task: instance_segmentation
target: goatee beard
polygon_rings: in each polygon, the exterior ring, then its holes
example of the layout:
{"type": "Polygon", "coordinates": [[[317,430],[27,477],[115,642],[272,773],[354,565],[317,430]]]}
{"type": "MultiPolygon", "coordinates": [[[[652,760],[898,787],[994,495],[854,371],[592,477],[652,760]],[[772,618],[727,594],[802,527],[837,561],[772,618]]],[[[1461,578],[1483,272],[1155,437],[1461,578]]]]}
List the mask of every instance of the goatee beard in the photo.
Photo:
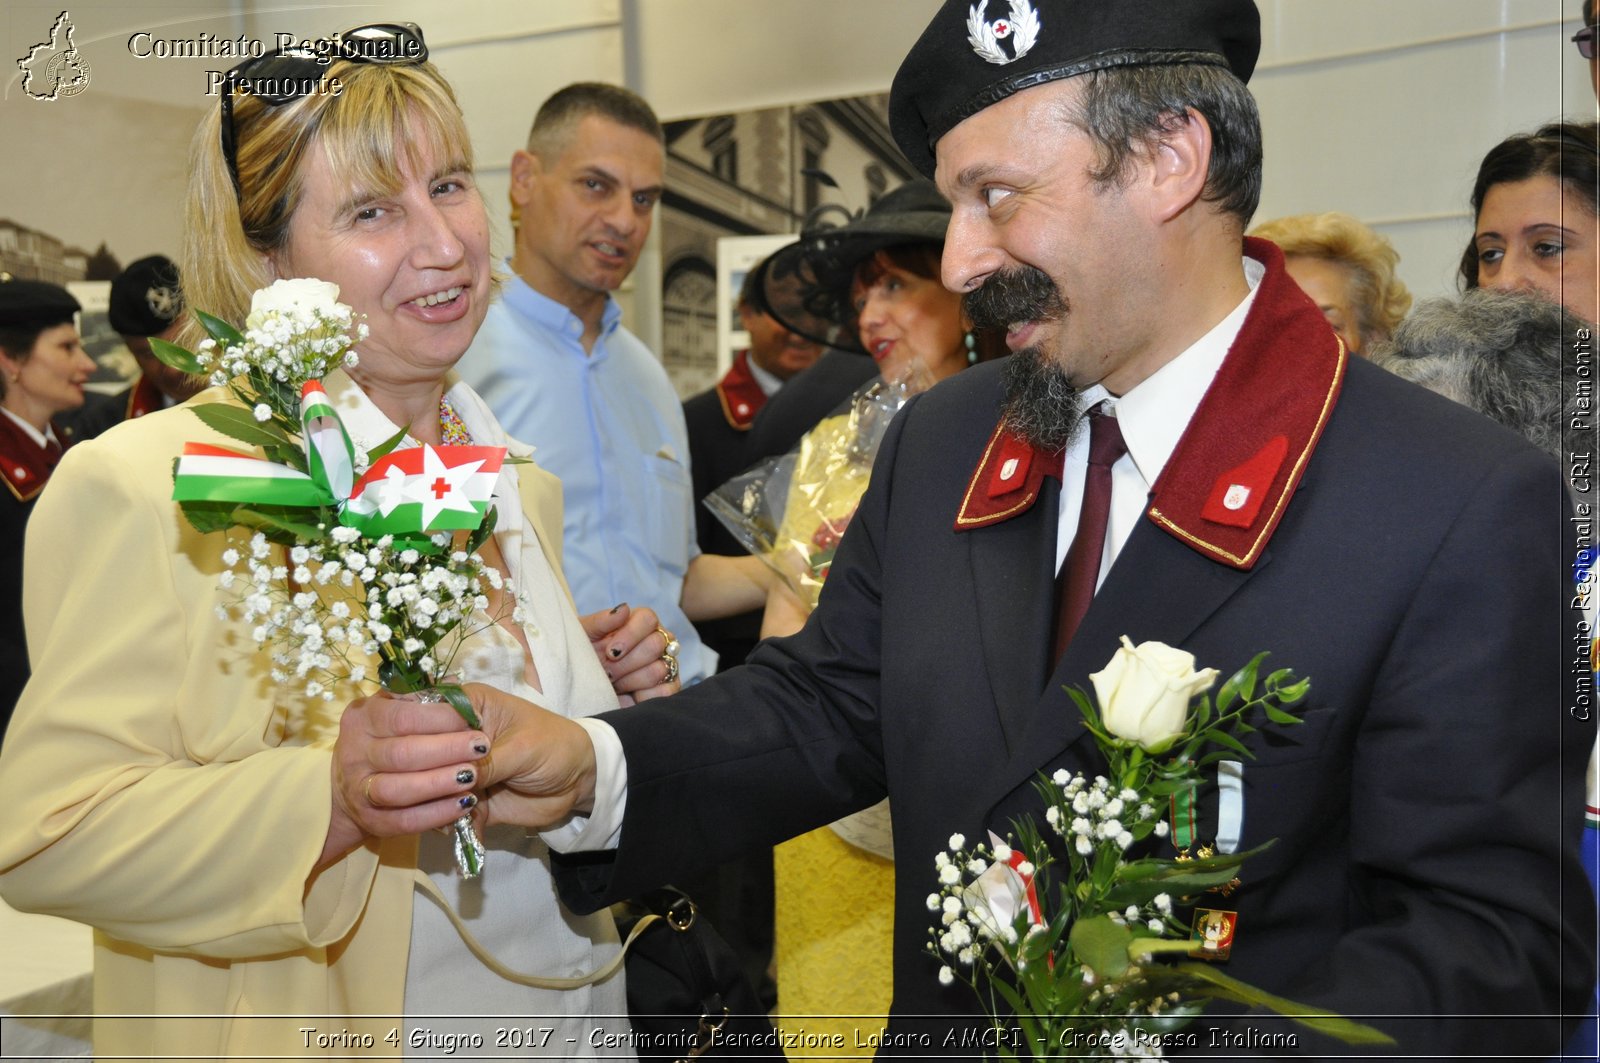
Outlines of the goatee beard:
{"type": "MultiPolygon", "coordinates": [[[[1002,408],[1002,427],[1043,452],[1064,450],[1082,422],[1080,396],[1063,371],[1037,347],[1028,347],[1009,356],[1004,373],[1006,395],[1002,408]]],[[[975,328],[1008,329],[1012,324],[1058,320],[1066,316],[1070,309],[1051,278],[1036,267],[1026,266],[996,273],[964,298],[964,310],[975,328]]]]}
{"type": "Polygon", "coordinates": [[[1064,450],[1082,423],[1080,392],[1069,382],[1065,371],[1048,359],[1038,347],[1030,347],[1016,352],[1006,359],[1004,378],[1006,392],[1001,413],[1001,426],[1042,452],[1051,453],[1064,450]]]}

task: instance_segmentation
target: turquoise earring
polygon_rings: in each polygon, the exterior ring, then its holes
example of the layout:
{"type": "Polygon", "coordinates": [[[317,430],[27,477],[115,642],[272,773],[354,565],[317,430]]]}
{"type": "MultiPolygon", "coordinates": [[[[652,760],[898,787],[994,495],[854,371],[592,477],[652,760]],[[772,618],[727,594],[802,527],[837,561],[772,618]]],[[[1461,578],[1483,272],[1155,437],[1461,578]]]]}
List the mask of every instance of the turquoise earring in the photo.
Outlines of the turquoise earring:
{"type": "Polygon", "coordinates": [[[964,340],[966,352],[966,358],[969,365],[977,364],[978,359],[977,342],[974,334],[970,329],[965,333],[964,340]]]}

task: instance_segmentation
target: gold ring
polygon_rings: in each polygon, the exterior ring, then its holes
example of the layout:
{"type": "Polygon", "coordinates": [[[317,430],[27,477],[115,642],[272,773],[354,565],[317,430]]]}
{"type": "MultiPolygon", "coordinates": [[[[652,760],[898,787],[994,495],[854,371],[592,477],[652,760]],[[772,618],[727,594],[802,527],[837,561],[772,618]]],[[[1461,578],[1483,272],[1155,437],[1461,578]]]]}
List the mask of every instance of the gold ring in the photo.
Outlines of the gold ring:
{"type": "Polygon", "coordinates": [[[665,645],[661,659],[675,658],[681,648],[680,644],[674,635],[666,629],[658,626],[657,631],[663,638],[665,645]]]}
{"type": "Polygon", "coordinates": [[[373,781],[375,777],[375,773],[369,773],[364,779],[362,787],[364,798],[369,807],[376,808],[378,807],[373,798],[371,790],[373,781]]]}
{"type": "Polygon", "coordinates": [[[679,676],[679,665],[676,656],[664,655],[661,659],[667,664],[667,671],[662,684],[669,684],[677,680],[679,676]]]}

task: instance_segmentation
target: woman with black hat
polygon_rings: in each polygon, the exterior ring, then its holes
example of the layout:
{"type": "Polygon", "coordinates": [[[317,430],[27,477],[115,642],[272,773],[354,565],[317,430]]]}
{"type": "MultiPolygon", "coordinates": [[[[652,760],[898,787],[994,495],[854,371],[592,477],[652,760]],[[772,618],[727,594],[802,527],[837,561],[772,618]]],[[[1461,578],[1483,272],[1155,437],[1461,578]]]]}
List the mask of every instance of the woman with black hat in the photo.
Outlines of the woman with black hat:
{"type": "MultiPolygon", "coordinates": [[[[836,227],[812,225],[798,241],[769,258],[760,287],[772,315],[792,331],[837,348],[866,353],[874,359],[883,380],[922,390],[978,361],[1006,353],[1002,336],[974,333],[964,315],[960,296],[942,286],[939,265],[951,209],[931,181],[917,180],[886,195],[861,216],[836,227]]],[[[890,1003],[893,875],[886,803],[785,843],[775,849],[777,978],[781,1013],[806,1016],[806,1031],[843,1034],[843,1044],[822,1049],[829,1055],[871,1054],[875,1031],[851,1016],[884,1015],[890,1003]]],[[[819,513],[830,537],[841,532],[865,485],[869,462],[834,460],[856,442],[849,414],[826,417],[802,441],[778,542],[795,541],[803,554],[812,554],[819,513]]],[[[781,580],[770,589],[762,636],[790,635],[802,627],[813,606],[820,573],[799,580],[811,593],[803,598],[781,580]]],[[[804,1047],[789,1049],[791,1055],[806,1055],[804,1047]]]]}
{"type": "Polygon", "coordinates": [[[84,351],[74,319],[81,308],[77,300],[62,287],[44,282],[19,280],[0,283],[0,477],[7,489],[0,501],[0,629],[0,732],[4,728],[29,673],[21,613],[22,551],[24,530],[33,506],[71,438],[64,430],[58,435],[52,423],[58,415],[81,407],[85,401],[84,384],[94,372],[94,363],[84,351]]]}

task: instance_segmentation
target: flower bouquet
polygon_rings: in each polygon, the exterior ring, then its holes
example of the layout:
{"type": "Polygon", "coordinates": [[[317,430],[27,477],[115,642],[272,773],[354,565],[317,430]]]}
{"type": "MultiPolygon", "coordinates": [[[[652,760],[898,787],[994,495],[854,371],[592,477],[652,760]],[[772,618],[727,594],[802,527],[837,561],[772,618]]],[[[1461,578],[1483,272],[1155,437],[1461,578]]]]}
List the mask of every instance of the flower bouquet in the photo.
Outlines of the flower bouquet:
{"type": "MultiPolygon", "coordinates": [[[[472,617],[488,608],[488,590],[511,591],[499,572],[477,553],[494,529],[493,490],[506,453],[502,447],[402,445],[403,431],[367,452],[355,447],[320,382],[330,371],[358,364],[353,346],[367,334],[332,284],[312,279],[281,280],[254,295],[244,333],[211,315],[196,312],[209,337],[196,352],[153,338],[152,351],[167,364],[227,388],[236,401],[200,403],[187,407],[207,426],[256,452],[190,442],[174,465],[174,498],[196,531],[248,533],[223,552],[220,583],[231,599],[230,613],[249,626],[255,644],[271,648],[273,682],[329,702],[341,683],[354,695],[371,678],[388,691],[447,701],[474,727],[478,721],[462,688],[446,681],[455,652],[472,630],[472,617]]],[[[454,826],[458,866],[470,878],[481,870],[484,851],[467,815],[454,826]]]]}
{"type": "Polygon", "coordinates": [[[866,487],[879,444],[891,420],[910,397],[927,388],[932,381],[920,365],[913,363],[912,370],[899,380],[873,379],[854,393],[844,411],[824,419],[789,453],[763,462],[724,484],[704,501],[745,548],[771,565],[810,609],[814,609],[839,542],[866,487]]]}
{"type": "MultiPolygon", "coordinates": [[[[1227,959],[1238,914],[1225,909],[1245,861],[1272,843],[1242,853],[1195,846],[1192,806],[1205,769],[1252,755],[1238,737],[1258,729],[1248,720],[1258,709],[1273,725],[1294,725],[1301,720],[1284,709],[1304,698],[1310,683],[1284,668],[1261,677],[1262,652],[1224,682],[1213,700],[1208,692],[1220,674],[1211,668],[1196,671],[1192,655],[1152,641],[1135,647],[1127,637],[1105,669],[1090,676],[1096,699],[1075,688],[1068,691],[1106,762],[1105,774],[1093,777],[1061,770],[1035,784],[1044,804],[1044,823],[1018,821],[1015,845],[994,836],[970,848],[959,833],[935,859],[940,889],[927,898],[940,923],[928,943],[944,985],[961,978],[984,998],[995,1027],[990,1042],[1002,1058],[1071,1058],[1161,1057],[1161,1048],[1213,998],[1269,1008],[1317,1031],[1356,1044],[1391,1044],[1386,1034],[1334,1014],[1275,996],[1222,973],[1211,961],[1227,959]],[[1171,843],[1173,856],[1135,854],[1171,843]]],[[[1237,837],[1216,844],[1230,849],[1237,837]]]]}

